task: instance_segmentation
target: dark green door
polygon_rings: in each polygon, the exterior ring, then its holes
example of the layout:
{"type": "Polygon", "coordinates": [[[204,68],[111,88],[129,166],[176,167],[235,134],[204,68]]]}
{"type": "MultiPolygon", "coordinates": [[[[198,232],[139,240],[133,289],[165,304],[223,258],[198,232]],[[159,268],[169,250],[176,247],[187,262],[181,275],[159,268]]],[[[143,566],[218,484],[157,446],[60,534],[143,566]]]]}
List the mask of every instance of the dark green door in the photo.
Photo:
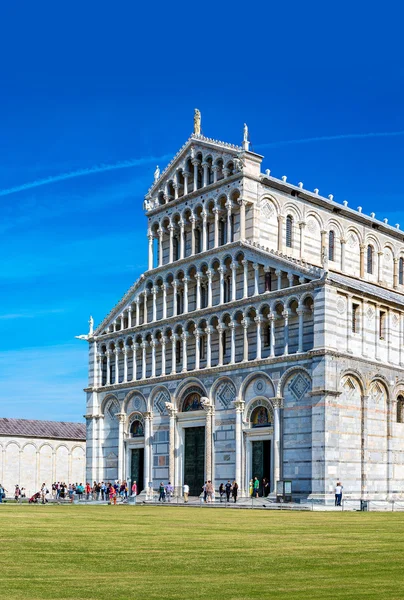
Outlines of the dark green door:
{"type": "Polygon", "coordinates": [[[202,491],[202,487],[204,483],[205,470],[205,427],[193,427],[189,428],[185,428],[185,447],[184,470],[184,482],[182,483],[189,485],[191,496],[199,496],[202,491]]]}
{"type": "Polygon", "coordinates": [[[139,449],[132,449],[131,454],[131,487],[135,480],[137,483],[137,493],[139,494],[144,488],[144,449],[143,448],[139,449]]]}
{"type": "Polygon", "coordinates": [[[271,444],[270,440],[266,440],[262,441],[256,441],[252,442],[252,471],[251,475],[253,480],[256,476],[260,483],[260,495],[263,495],[263,487],[262,482],[265,477],[270,483],[270,471],[271,449],[271,444]]]}

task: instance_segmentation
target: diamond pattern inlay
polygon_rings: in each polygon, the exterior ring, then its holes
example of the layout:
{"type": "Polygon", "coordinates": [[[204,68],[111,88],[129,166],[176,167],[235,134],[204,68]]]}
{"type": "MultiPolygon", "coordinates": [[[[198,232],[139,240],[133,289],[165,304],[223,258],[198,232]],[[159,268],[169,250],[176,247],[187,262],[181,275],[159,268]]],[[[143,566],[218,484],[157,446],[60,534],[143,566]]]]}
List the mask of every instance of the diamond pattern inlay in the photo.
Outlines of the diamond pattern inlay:
{"type": "Polygon", "coordinates": [[[288,388],[292,393],[297,400],[301,400],[310,388],[311,386],[310,381],[300,373],[298,373],[291,382],[288,386],[288,388]]]}

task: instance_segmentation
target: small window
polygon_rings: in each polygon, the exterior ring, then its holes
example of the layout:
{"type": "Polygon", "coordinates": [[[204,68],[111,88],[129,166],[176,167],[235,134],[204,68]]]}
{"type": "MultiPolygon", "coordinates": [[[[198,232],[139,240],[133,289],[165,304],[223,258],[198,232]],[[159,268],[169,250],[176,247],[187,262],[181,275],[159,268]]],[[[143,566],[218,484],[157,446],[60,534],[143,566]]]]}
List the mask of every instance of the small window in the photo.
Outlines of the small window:
{"type": "Polygon", "coordinates": [[[206,337],[205,335],[201,335],[199,339],[199,345],[200,355],[200,359],[204,359],[205,357],[206,341],[206,337]]]}
{"type": "Polygon", "coordinates": [[[177,365],[181,363],[181,355],[182,345],[181,340],[177,340],[176,343],[176,363],[177,365]]]}
{"type": "Polygon", "coordinates": [[[271,272],[269,271],[267,272],[265,272],[265,290],[266,292],[271,291],[271,272]]]}
{"type": "Polygon", "coordinates": [[[234,214],[232,214],[230,220],[231,229],[230,234],[231,237],[230,238],[232,243],[234,240],[235,223],[235,219],[234,214]]]}
{"type": "Polygon", "coordinates": [[[211,225],[208,221],[206,226],[207,244],[207,249],[210,249],[210,235],[211,225]]]}
{"type": "Polygon", "coordinates": [[[328,257],[330,261],[334,261],[335,259],[335,235],[334,231],[331,230],[329,233],[329,255],[328,257]]]}
{"type": "Polygon", "coordinates": [[[404,423],[404,398],[401,394],[397,399],[397,423],[404,423]]]}
{"type": "Polygon", "coordinates": [[[359,331],[359,304],[352,303],[352,332],[354,333],[358,333],[359,331]]]}
{"type": "Polygon", "coordinates": [[[226,353],[227,347],[227,342],[226,331],[223,331],[222,334],[222,343],[223,355],[227,354],[226,353]]]}
{"type": "Polygon", "coordinates": [[[228,275],[224,280],[224,302],[230,302],[231,300],[231,279],[228,275]]]}
{"type": "Polygon", "coordinates": [[[385,339],[386,330],[385,332],[386,326],[386,312],[384,311],[380,311],[379,316],[379,337],[380,341],[385,339]]]}
{"type": "Polygon", "coordinates": [[[200,229],[196,229],[195,232],[195,245],[196,253],[200,253],[202,250],[202,243],[201,245],[202,238],[200,229]]]}
{"type": "Polygon", "coordinates": [[[173,257],[175,261],[178,260],[179,260],[179,242],[177,237],[175,236],[173,239],[173,257]]]}
{"type": "Polygon", "coordinates": [[[225,245],[226,241],[226,223],[224,219],[220,219],[219,224],[219,239],[220,245],[225,245]]]}
{"type": "Polygon", "coordinates": [[[267,324],[264,331],[264,347],[269,347],[270,345],[270,339],[271,325],[269,324],[267,324]]]}
{"type": "Polygon", "coordinates": [[[206,308],[207,306],[207,288],[205,284],[202,284],[201,287],[201,308],[206,308]]]}
{"type": "Polygon", "coordinates": [[[368,274],[373,274],[373,261],[374,263],[373,256],[374,254],[373,247],[372,245],[368,245],[367,250],[367,270],[368,274]]]}
{"type": "Polygon", "coordinates": [[[402,285],[404,284],[404,259],[400,257],[399,262],[399,284],[402,285]]]}
{"type": "Polygon", "coordinates": [[[287,247],[292,248],[293,240],[293,217],[289,214],[286,219],[286,245],[287,247]]]}

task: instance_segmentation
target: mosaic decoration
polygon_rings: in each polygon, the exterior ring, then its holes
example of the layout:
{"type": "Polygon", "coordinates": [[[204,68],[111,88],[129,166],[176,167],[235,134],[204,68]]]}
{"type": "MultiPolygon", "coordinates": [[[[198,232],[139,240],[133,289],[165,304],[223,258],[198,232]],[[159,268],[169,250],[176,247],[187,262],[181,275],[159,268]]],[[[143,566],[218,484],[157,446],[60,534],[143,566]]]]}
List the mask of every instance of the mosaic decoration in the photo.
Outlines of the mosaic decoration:
{"type": "Polygon", "coordinates": [[[269,220],[273,215],[273,209],[271,205],[268,201],[265,201],[261,207],[261,212],[264,217],[269,220]]]}
{"type": "Polygon", "coordinates": [[[143,423],[139,420],[137,419],[133,421],[131,425],[130,430],[131,437],[140,437],[144,436],[144,428],[143,423]]]}
{"type": "Polygon", "coordinates": [[[266,384],[265,380],[260,378],[260,379],[255,380],[253,388],[255,393],[258,395],[263,395],[266,389],[266,384]]]}
{"type": "Polygon", "coordinates": [[[109,403],[106,411],[111,419],[115,419],[115,417],[118,411],[118,408],[115,403],[111,400],[109,403]]]}
{"type": "Polygon", "coordinates": [[[160,415],[167,415],[167,411],[165,405],[166,402],[170,402],[170,397],[168,393],[164,391],[160,391],[156,396],[154,400],[154,407],[156,411],[160,413],[160,415]]]}
{"type": "Polygon", "coordinates": [[[337,311],[341,314],[345,313],[346,309],[346,303],[344,299],[340,297],[337,301],[336,305],[337,311]]]}
{"type": "MultiPolygon", "coordinates": [[[[256,410],[262,408],[267,411],[267,421],[266,426],[271,426],[272,422],[272,409],[270,404],[268,400],[262,399],[257,399],[250,404],[248,409],[247,418],[248,422],[252,423],[252,418],[256,410]]],[[[263,417],[261,415],[261,420],[263,417]]]]}
{"type": "Polygon", "coordinates": [[[310,388],[311,386],[310,381],[299,372],[288,385],[288,389],[293,395],[297,400],[301,400],[310,388]]]}
{"type": "Polygon", "coordinates": [[[182,412],[188,412],[195,411],[204,410],[203,406],[201,402],[201,396],[202,396],[200,388],[191,388],[187,390],[187,395],[186,395],[182,405],[182,412]]]}
{"type": "Polygon", "coordinates": [[[133,396],[129,401],[126,409],[126,413],[129,414],[134,411],[141,412],[145,412],[146,410],[146,406],[145,402],[141,397],[137,396],[133,396]]]}
{"type": "Polygon", "coordinates": [[[271,425],[267,408],[263,406],[259,406],[255,408],[251,415],[251,423],[252,427],[267,427],[271,425]]]}
{"type": "Polygon", "coordinates": [[[232,401],[236,400],[236,390],[234,385],[229,381],[225,381],[218,386],[216,393],[216,398],[225,410],[229,408],[232,401]]]}
{"type": "Polygon", "coordinates": [[[373,308],[369,306],[366,312],[366,313],[368,320],[372,320],[374,316],[374,312],[373,308]]]}

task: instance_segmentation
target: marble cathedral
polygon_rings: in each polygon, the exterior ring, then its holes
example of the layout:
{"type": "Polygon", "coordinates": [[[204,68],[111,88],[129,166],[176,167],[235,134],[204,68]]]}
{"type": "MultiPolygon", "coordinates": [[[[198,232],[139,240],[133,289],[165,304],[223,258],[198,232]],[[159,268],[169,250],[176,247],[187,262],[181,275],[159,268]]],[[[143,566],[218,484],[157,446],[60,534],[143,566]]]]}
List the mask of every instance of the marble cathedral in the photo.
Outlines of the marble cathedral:
{"type": "Polygon", "coordinates": [[[241,147],[202,136],[199,111],[195,111],[194,132],[162,173],[157,169],[143,206],[148,220],[148,267],[99,326],[86,337],[89,344],[89,382],[87,390],[87,480],[136,480],[147,497],[160,481],[171,481],[179,495],[185,482],[193,495],[199,495],[204,481],[211,478],[217,489],[221,481],[237,480],[241,495],[247,495],[250,477],[267,478],[273,493],[278,479],[291,479],[294,498],[332,499],[336,480],[343,481],[345,497],[374,499],[401,498],[404,481],[404,233],[398,228],[352,208],[304,188],[260,170],[263,157],[251,151],[246,125],[241,147]]]}

